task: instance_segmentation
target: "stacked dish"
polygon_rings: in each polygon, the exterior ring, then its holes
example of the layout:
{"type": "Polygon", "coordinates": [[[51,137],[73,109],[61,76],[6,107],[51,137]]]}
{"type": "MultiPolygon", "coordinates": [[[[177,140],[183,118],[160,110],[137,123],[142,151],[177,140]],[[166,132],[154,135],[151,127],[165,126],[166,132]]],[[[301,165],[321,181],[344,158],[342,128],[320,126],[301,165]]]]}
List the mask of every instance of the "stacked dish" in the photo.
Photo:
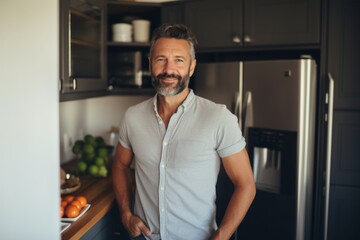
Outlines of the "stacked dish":
{"type": "Polygon", "coordinates": [[[123,23],[117,23],[112,25],[113,37],[113,41],[116,42],[131,42],[132,40],[132,26],[131,24],[123,23]]]}

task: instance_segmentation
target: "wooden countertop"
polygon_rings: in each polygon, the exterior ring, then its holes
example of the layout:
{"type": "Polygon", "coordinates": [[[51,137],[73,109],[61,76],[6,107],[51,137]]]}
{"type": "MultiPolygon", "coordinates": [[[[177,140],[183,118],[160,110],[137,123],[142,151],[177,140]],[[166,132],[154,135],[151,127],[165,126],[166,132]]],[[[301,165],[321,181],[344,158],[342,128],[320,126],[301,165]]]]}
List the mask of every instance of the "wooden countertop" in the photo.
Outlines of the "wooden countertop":
{"type": "Polygon", "coordinates": [[[61,237],[63,240],[74,239],[79,239],[101,219],[115,204],[115,197],[112,186],[112,181],[110,177],[108,178],[87,178],[81,179],[81,187],[70,195],[82,195],[86,197],[91,205],[88,211],[76,221],[71,223],[69,228],[63,232],[61,237]]]}

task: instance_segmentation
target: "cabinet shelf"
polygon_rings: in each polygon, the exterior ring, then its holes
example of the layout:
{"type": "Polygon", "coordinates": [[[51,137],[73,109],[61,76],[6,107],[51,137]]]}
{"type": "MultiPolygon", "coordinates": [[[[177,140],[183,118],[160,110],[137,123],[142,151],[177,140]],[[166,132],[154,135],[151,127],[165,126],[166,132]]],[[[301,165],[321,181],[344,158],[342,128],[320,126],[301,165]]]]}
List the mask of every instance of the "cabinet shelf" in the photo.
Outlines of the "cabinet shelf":
{"type": "Polygon", "coordinates": [[[150,43],[148,42],[112,42],[112,41],[107,43],[108,46],[121,47],[138,47],[142,48],[140,47],[146,48],[150,47],[150,43]]]}
{"type": "Polygon", "coordinates": [[[79,17],[84,19],[88,21],[96,22],[100,22],[99,20],[92,16],[86,15],[86,14],[75,9],[70,9],[70,13],[71,15],[79,17]]]}
{"type": "Polygon", "coordinates": [[[73,39],[71,41],[72,44],[80,46],[95,48],[99,48],[99,44],[101,43],[94,43],[81,40],[73,39]]]}

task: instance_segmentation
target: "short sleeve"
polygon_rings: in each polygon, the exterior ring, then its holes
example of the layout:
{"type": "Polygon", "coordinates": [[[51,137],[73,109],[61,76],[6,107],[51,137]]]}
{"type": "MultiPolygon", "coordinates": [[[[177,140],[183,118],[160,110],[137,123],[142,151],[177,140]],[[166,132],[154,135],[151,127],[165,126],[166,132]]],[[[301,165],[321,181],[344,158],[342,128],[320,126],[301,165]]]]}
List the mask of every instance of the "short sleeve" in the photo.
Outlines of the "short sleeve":
{"type": "Polygon", "coordinates": [[[241,130],[238,123],[238,118],[227,109],[225,107],[222,112],[221,116],[219,120],[219,126],[217,134],[217,151],[220,157],[226,157],[241,151],[246,145],[246,141],[242,134],[241,130]]]}
{"type": "Polygon", "coordinates": [[[124,148],[131,149],[131,146],[128,134],[128,123],[127,125],[128,117],[128,111],[126,111],[121,120],[119,130],[119,142],[124,148]]]}

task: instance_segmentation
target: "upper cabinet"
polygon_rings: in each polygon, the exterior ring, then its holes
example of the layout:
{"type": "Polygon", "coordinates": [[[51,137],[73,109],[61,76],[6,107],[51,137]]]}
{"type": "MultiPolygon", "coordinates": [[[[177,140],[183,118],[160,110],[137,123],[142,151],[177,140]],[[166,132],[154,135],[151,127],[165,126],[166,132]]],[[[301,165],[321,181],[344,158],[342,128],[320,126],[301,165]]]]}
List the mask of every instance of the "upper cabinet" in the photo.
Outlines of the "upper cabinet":
{"type": "Polygon", "coordinates": [[[60,30],[60,44],[61,48],[60,55],[60,85],[61,99],[66,99],[69,94],[87,93],[93,91],[106,90],[106,82],[104,78],[104,66],[102,61],[104,54],[103,34],[104,8],[103,1],[97,0],[63,0],[59,2],[61,6],[60,21],[61,25],[60,30]]]}
{"type": "Polygon", "coordinates": [[[241,34],[243,17],[242,14],[242,1],[218,1],[213,0],[209,1],[191,1],[185,2],[185,11],[184,15],[186,24],[192,29],[198,41],[198,48],[214,48],[238,46],[238,45],[242,44],[242,38],[241,34]]]}
{"type": "Polygon", "coordinates": [[[184,23],[184,4],[180,1],[176,1],[174,2],[164,2],[162,5],[162,23],[184,23]]]}
{"type": "Polygon", "coordinates": [[[217,0],[203,1],[185,1],[185,23],[192,28],[198,39],[200,49],[213,48],[231,48],[253,46],[286,46],[310,44],[320,45],[320,0],[231,0],[215,1],[217,0]]]}
{"type": "Polygon", "coordinates": [[[328,35],[327,34],[328,44],[327,71],[331,74],[334,79],[335,87],[334,98],[334,106],[336,110],[360,110],[360,70],[359,66],[360,56],[360,50],[359,46],[360,38],[360,30],[359,26],[360,20],[360,2],[356,0],[331,0],[329,6],[329,12],[328,35]]]}
{"type": "Polygon", "coordinates": [[[60,101],[70,100],[112,94],[153,94],[148,62],[151,32],[162,23],[183,23],[189,25],[194,32],[199,42],[198,51],[219,53],[233,50],[282,49],[289,47],[320,47],[320,0],[195,0],[166,2],[162,3],[113,0],[63,0],[59,2],[61,7],[60,20],[60,47],[60,101]],[[130,39],[114,38],[113,25],[120,23],[129,24],[132,28],[132,34],[135,30],[131,22],[138,19],[150,21],[149,41],[135,41],[133,33],[130,39]]]}

